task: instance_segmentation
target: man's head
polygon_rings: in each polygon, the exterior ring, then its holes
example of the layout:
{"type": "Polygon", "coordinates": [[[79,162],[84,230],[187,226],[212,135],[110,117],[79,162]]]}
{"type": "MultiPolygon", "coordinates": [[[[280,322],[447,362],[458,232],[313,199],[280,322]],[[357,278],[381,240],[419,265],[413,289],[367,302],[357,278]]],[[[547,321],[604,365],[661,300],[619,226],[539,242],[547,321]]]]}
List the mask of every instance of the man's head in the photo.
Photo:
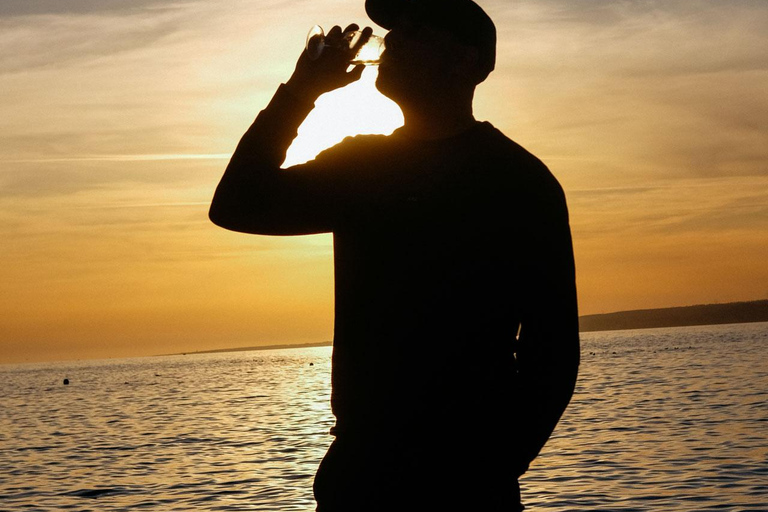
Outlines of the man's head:
{"type": "Polygon", "coordinates": [[[424,94],[446,87],[473,88],[488,76],[495,66],[496,32],[494,24],[484,11],[471,0],[366,0],[366,9],[369,16],[375,23],[390,30],[385,38],[386,47],[376,84],[383,93],[395,99],[403,99],[403,95],[424,94]]]}

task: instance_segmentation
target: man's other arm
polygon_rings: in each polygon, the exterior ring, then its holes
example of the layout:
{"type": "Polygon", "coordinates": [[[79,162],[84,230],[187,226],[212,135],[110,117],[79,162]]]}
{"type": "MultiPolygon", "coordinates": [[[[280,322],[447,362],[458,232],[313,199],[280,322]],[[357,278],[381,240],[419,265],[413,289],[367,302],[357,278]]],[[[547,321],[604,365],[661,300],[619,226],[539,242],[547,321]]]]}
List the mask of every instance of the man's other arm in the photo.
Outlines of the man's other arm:
{"type": "Polygon", "coordinates": [[[553,180],[529,196],[521,213],[526,218],[521,234],[521,269],[522,285],[519,299],[521,308],[521,322],[517,353],[518,373],[520,388],[519,405],[520,418],[518,447],[521,451],[521,474],[537,455],[550,436],[569,402],[575,387],[580,357],[575,270],[572,243],[565,197],[559,185],[553,180]]]}

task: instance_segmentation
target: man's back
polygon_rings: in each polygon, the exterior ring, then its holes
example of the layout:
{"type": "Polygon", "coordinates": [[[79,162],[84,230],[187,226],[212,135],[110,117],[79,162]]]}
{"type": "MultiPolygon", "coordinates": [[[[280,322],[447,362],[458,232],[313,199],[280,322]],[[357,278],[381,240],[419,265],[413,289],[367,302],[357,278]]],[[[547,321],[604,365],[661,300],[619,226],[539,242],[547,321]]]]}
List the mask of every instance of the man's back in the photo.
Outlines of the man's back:
{"type": "MultiPolygon", "coordinates": [[[[484,422],[467,411],[486,395],[506,392],[503,410],[485,410],[483,414],[506,418],[504,430],[513,429],[513,347],[520,320],[520,305],[537,276],[521,280],[521,254],[528,250],[538,224],[548,224],[539,211],[561,223],[561,254],[546,253],[545,258],[567,258],[558,265],[572,265],[564,199],[558,185],[544,165],[487,123],[480,123],[453,138],[434,141],[410,141],[396,133],[390,137],[362,137],[344,142],[300,170],[348,177],[337,178],[336,187],[347,191],[338,197],[337,221],[333,224],[336,291],[332,403],[339,433],[355,430],[384,431],[402,428],[431,430],[447,418],[473,425],[484,422]]],[[[542,269],[552,266],[544,259],[537,262],[542,269]]]]}
{"type": "Polygon", "coordinates": [[[541,162],[487,123],[478,123],[469,130],[448,139],[429,141],[409,140],[397,131],[392,137],[364,136],[350,139],[291,172],[333,175],[336,190],[341,190],[329,228],[333,231],[336,287],[332,406],[337,420],[334,445],[317,478],[316,489],[328,501],[329,487],[338,490],[341,481],[349,484],[336,494],[355,501],[394,485],[445,486],[454,476],[467,483],[474,466],[483,466],[482,481],[512,484],[528,461],[515,444],[538,442],[526,439],[520,426],[530,421],[520,399],[523,392],[535,401],[536,390],[520,388],[515,358],[518,329],[529,319],[535,324],[548,314],[541,298],[549,292],[554,305],[560,296],[570,296],[569,322],[559,310],[551,312],[562,325],[553,329],[554,337],[530,340],[554,351],[574,343],[576,317],[573,260],[565,199],[557,182],[541,162]],[[359,482],[353,474],[330,477],[338,468],[356,467],[368,477],[359,482]],[[425,460],[432,476],[425,478],[425,460]]]}

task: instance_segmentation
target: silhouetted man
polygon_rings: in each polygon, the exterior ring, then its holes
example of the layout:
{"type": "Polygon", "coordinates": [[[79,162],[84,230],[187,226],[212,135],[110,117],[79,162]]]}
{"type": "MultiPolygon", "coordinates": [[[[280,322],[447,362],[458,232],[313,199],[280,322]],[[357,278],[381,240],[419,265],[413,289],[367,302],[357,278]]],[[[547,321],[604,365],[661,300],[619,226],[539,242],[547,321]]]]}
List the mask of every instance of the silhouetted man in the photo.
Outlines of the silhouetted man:
{"type": "MultiPolygon", "coordinates": [[[[493,22],[470,0],[368,0],[366,7],[371,18],[388,31],[376,88],[400,105],[406,123],[390,136],[368,135],[349,138],[308,163],[281,170],[286,150],[319,95],[359,79],[362,66],[346,71],[351,51],[327,49],[316,62],[302,54],[291,78],[282,86],[243,137],[219,185],[210,212],[212,221],[225,228],[255,234],[290,235],[330,232],[334,233],[335,315],[331,405],[336,419],[335,438],[317,472],[314,488],[319,511],[521,511],[517,480],[548,439],[572,395],[579,361],[578,324],[571,239],[564,193],[543,163],[486,122],[475,121],[472,111],[473,90],[494,69],[496,34],[493,22]]],[[[332,41],[343,35],[336,26],[326,36],[332,41]]]]}

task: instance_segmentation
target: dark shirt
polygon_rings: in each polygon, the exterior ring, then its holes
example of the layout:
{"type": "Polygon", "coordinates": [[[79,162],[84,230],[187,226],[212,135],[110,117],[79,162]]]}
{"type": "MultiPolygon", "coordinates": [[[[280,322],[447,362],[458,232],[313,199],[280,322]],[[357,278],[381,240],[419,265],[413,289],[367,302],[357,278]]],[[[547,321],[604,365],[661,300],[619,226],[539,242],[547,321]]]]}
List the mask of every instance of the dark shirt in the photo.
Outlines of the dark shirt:
{"type": "Polygon", "coordinates": [[[220,185],[210,215],[222,226],[246,232],[284,235],[329,232],[334,233],[335,311],[332,386],[332,403],[337,435],[428,436],[437,443],[459,432],[517,440],[520,474],[543,445],[571,396],[578,363],[578,327],[573,258],[567,208],[561,187],[542,162],[486,122],[451,138],[425,141],[406,138],[402,129],[389,136],[362,135],[346,139],[308,163],[283,170],[277,169],[309,105],[300,105],[282,88],[243,138],[220,185]]]}

